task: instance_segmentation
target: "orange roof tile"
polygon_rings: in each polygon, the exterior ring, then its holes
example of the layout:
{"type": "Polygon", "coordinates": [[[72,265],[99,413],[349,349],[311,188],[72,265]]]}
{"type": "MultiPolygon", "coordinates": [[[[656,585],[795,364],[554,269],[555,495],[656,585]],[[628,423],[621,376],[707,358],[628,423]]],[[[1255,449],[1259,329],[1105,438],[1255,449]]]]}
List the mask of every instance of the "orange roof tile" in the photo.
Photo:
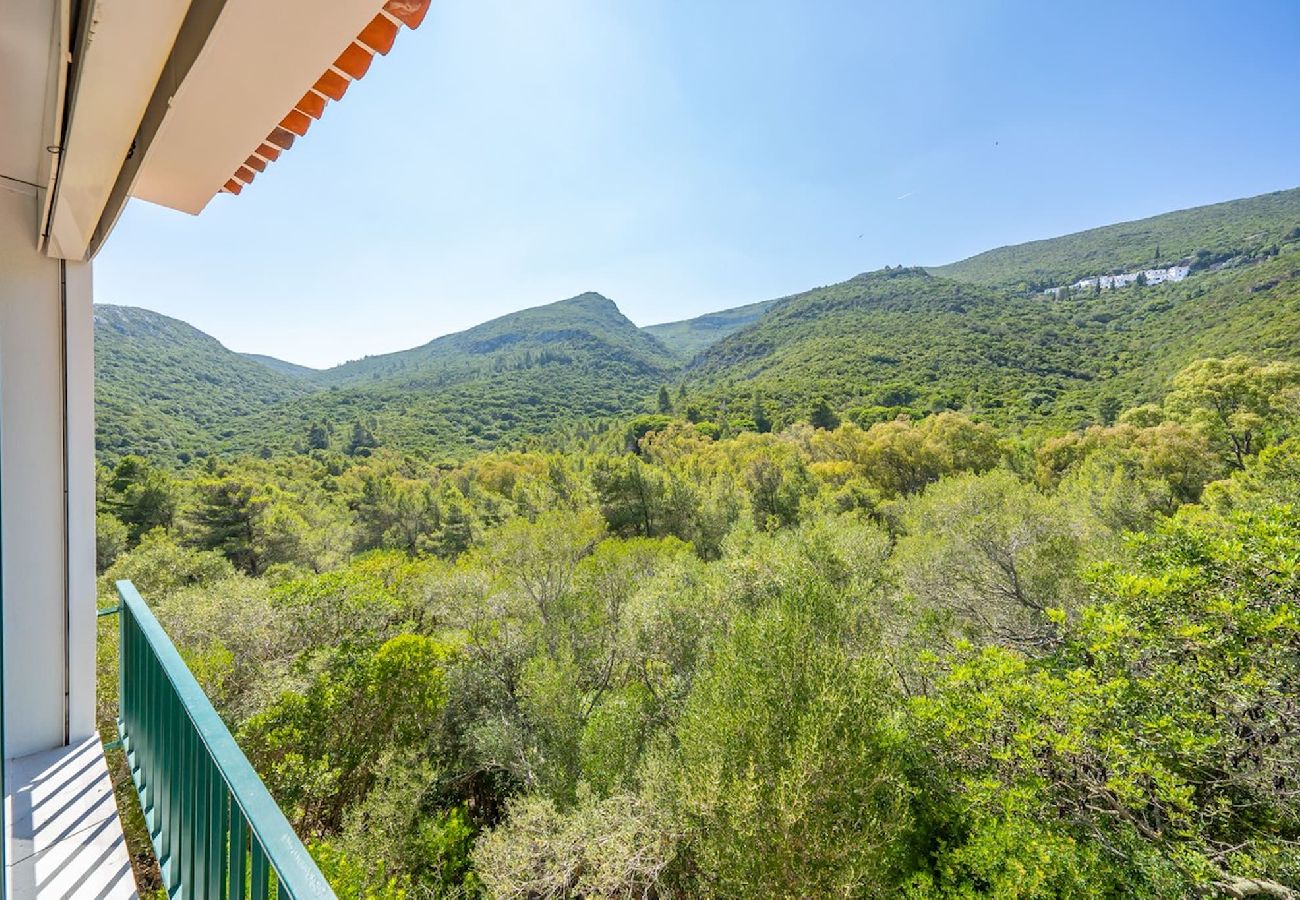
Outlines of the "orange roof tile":
{"type": "Polygon", "coordinates": [[[311,119],[306,114],[295,108],[288,113],[280,123],[280,127],[298,136],[305,136],[311,124],[311,119]]]}
{"type": "Polygon", "coordinates": [[[320,119],[329,100],[339,101],[352,83],[366,74],[376,54],[385,55],[391,50],[402,25],[414,30],[422,23],[431,5],[431,0],[387,0],[382,10],[363,30],[313,85],[305,86],[306,94],[221,189],[236,196],[254,179],[255,173],[265,171],[267,164],[274,161],[293,145],[295,136],[305,135],[313,119],[320,119]]]}
{"type": "Polygon", "coordinates": [[[373,59],[373,52],[367,47],[354,40],[333,64],[333,68],[354,80],[358,80],[365,75],[373,59]]]}
{"type": "Polygon", "coordinates": [[[388,0],[383,10],[413,30],[419,27],[428,11],[430,6],[429,0],[388,0]]]}
{"type": "Polygon", "coordinates": [[[267,138],[267,142],[283,150],[287,150],[291,148],[295,139],[295,135],[282,127],[276,127],[267,138]]]}
{"type": "Polygon", "coordinates": [[[327,99],[326,97],[313,91],[309,91],[296,105],[296,110],[301,112],[309,116],[314,119],[319,119],[323,113],[327,99]]]}
{"type": "Polygon", "coordinates": [[[373,51],[381,55],[386,55],[392,47],[394,43],[401,25],[381,12],[363,29],[356,41],[368,47],[373,51]]]}
{"type": "Polygon", "coordinates": [[[336,101],[341,100],[351,82],[347,78],[331,68],[325,72],[313,87],[314,91],[336,101]]]}

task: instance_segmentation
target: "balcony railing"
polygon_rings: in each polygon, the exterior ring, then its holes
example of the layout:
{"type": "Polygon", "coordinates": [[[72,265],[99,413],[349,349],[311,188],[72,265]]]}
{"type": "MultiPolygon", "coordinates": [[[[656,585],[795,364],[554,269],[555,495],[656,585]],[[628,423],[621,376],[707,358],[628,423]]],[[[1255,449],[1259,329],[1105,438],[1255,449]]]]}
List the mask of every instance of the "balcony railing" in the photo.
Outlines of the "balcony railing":
{"type": "Polygon", "coordinates": [[[334,893],[145,602],[129,581],[117,582],[120,606],[120,734],[169,897],[193,898],[334,898],[334,893]]]}

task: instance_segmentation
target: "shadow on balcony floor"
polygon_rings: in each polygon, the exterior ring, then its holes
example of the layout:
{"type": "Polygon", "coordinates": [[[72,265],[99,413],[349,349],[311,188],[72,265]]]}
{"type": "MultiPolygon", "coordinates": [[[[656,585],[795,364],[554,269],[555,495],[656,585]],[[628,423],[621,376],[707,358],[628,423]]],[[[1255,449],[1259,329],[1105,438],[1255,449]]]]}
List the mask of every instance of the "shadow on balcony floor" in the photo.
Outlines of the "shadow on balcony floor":
{"type": "Polygon", "coordinates": [[[101,900],[137,897],[136,885],[99,736],[95,736],[75,745],[5,761],[6,817],[9,827],[5,874],[10,900],[74,897],[101,900]]]}

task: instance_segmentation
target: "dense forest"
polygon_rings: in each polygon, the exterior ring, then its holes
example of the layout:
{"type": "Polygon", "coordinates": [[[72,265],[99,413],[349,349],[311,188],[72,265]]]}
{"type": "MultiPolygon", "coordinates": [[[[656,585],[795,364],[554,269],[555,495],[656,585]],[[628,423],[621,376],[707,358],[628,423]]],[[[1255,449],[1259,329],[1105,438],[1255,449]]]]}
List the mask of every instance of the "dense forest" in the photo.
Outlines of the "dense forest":
{"type": "MultiPolygon", "coordinates": [[[[486,453],[449,468],[385,450],[207,461],[178,474],[130,455],[100,473],[99,554],[106,596],[117,578],[136,582],[342,896],[1098,896],[1184,897],[1195,891],[1281,890],[1300,881],[1300,797],[1293,764],[1300,749],[1300,529],[1300,442],[1287,438],[1296,423],[1300,368],[1239,358],[1202,360],[1177,374],[1163,403],[1123,410],[1114,424],[1027,442],[953,411],[861,427],[848,422],[718,438],[675,415],[634,422],[593,449],[486,453]]],[[[113,684],[112,628],[104,628],[105,685],[113,684]]]]}
{"type": "MultiPolygon", "coordinates": [[[[895,267],[777,301],[643,330],[594,293],[507,317],[415,349],[320,372],[233,353],[182,323],[140,310],[104,307],[97,322],[100,426],[97,549],[102,604],[119,578],[136,584],[341,897],[1150,897],[1292,897],[1300,886],[1300,193],[1293,191],[990,253],[942,271],[895,267]],[[1174,255],[1200,260],[1186,282],[1045,297],[1037,286],[1174,255]]],[[[99,640],[104,728],[116,713],[116,632],[105,619],[99,640]]]]}

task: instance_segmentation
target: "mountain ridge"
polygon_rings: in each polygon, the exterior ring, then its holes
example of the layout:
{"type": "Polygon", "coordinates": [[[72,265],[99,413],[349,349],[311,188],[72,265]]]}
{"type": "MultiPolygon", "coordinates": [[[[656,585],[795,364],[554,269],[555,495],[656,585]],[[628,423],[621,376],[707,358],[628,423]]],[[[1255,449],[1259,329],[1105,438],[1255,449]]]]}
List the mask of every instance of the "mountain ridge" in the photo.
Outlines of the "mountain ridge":
{"type": "Polygon", "coordinates": [[[1097,406],[1159,398],[1171,373],[1192,354],[1266,353],[1275,358],[1300,359],[1300,188],[993,250],[944,267],[884,268],[830,286],[638,329],[608,297],[593,291],[512,313],[417,346],[316,371],[269,357],[237,354],[183,322],[143,310],[96,306],[102,449],[108,455],[139,449],[182,459],[208,452],[301,449],[306,434],[323,421],[337,431],[351,421],[370,421],[384,442],[433,454],[470,452],[542,435],[577,422],[613,419],[655,410],[654,393],[670,383],[678,389],[677,412],[742,429],[758,403],[775,423],[794,421],[820,398],[865,424],[883,417],[952,408],[1021,428],[1043,422],[1072,427],[1103,418],[1097,406]],[[1032,279],[1047,272],[1055,283],[1068,283],[1066,272],[1089,275],[1155,254],[1153,235],[1169,250],[1188,251],[1197,262],[1189,279],[1175,284],[1041,295],[1032,279]]]}

